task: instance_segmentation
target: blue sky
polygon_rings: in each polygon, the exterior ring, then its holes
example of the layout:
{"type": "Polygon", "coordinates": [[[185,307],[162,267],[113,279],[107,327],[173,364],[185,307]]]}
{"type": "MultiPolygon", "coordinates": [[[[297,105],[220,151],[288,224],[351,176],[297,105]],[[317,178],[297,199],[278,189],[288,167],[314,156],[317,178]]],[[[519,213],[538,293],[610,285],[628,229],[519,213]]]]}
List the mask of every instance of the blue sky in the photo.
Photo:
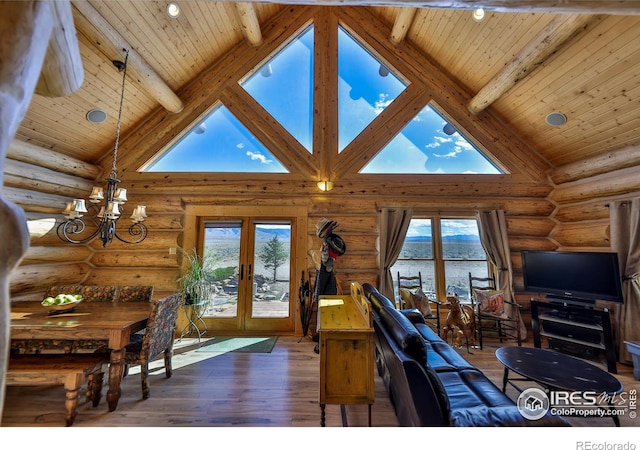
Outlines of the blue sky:
{"type": "MultiPolygon", "coordinates": [[[[217,105],[210,114],[161,158],[146,170],[157,172],[265,172],[284,173],[288,170],[249,131],[224,105],[217,105]]],[[[443,130],[446,120],[428,105],[362,169],[362,173],[500,173],[473,146],[456,131],[448,136],[443,130]]],[[[312,152],[313,46],[314,34],[312,26],[242,83],[247,92],[310,152],[312,152]]],[[[338,65],[339,85],[338,93],[339,147],[340,152],[405,89],[406,85],[344,31],[339,29],[338,65]]]]}

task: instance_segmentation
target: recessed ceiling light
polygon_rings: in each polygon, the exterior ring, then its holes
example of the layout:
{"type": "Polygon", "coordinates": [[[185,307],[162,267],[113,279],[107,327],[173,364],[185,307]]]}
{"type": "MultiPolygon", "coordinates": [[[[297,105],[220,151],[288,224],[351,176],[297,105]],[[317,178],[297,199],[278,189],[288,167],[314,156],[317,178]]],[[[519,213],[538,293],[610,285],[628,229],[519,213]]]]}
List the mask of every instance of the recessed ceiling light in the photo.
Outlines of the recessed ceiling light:
{"type": "Polygon", "coordinates": [[[563,113],[557,112],[551,112],[553,113],[549,113],[546,117],[545,120],[548,125],[555,126],[561,126],[567,123],[567,118],[563,113]]]}
{"type": "Polygon", "coordinates": [[[91,109],[86,115],[87,120],[90,122],[97,124],[103,123],[106,120],[107,116],[106,112],[100,109],[91,109]]]}
{"type": "Polygon", "coordinates": [[[474,21],[479,22],[483,21],[484,17],[485,17],[485,13],[483,9],[479,8],[480,9],[475,9],[472,13],[472,17],[474,21]]]}
{"type": "Polygon", "coordinates": [[[167,9],[166,7],[167,15],[171,18],[177,18],[180,14],[181,10],[178,4],[174,2],[171,2],[167,4],[167,9]]]}

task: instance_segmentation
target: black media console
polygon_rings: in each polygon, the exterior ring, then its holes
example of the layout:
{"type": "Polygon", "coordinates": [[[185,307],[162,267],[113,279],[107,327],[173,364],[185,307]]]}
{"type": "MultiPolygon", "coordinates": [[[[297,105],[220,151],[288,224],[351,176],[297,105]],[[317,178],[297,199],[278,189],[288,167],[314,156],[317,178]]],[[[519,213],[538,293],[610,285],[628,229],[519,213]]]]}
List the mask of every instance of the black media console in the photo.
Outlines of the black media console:
{"type": "Polygon", "coordinates": [[[598,359],[603,350],[605,355],[609,373],[617,373],[616,354],[609,310],[568,304],[560,300],[548,301],[540,301],[531,299],[531,312],[534,344],[536,348],[541,348],[541,336],[546,337],[549,347],[562,352],[589,359],[598,359]]]}

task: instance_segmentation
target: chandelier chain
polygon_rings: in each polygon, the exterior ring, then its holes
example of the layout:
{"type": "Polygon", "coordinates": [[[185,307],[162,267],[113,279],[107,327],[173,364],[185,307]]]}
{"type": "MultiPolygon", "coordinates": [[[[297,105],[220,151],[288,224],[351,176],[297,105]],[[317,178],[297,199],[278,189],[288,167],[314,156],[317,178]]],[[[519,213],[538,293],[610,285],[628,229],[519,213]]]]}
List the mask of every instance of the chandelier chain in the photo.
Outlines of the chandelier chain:
{"type": "Polygon", "coordinates": [[[116,136],[113,154],[113,161],[111,174],[111,178],[116,178],[117,172],[117,160],[119,143],[121,122],[122,113],[123,107],[125,86],[127,67],[127,63],[129,52],[129,50],[123,49],[126,53],[125,56],[123,73],[121,94],[118,117],[117,123],[116,136]]]}

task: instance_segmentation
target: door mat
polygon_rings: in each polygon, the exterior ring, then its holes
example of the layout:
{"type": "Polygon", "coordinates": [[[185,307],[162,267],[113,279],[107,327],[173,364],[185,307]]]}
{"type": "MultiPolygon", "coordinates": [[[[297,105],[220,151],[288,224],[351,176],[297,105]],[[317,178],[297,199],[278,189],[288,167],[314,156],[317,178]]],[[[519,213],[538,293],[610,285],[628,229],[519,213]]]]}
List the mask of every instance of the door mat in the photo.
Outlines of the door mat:
{"type": "Polygon", "coordinates": [[[218,352],[222,353],[227,352],[254,353],[271,353],[277,341],[277,336],[261,337],[244,337],[222,336],[220,337],[214,337],[209,340],[207,344],[197,349],[196,352],[218,352]]]}

